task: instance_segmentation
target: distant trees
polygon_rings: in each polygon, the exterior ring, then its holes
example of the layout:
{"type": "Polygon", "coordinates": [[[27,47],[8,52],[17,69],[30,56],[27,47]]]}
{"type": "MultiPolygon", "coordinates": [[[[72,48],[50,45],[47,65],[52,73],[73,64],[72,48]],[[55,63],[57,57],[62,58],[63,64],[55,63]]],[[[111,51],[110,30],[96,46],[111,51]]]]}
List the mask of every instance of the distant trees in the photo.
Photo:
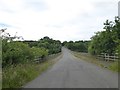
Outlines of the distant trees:
{"type": "Polygon", "coordinates": [[[68,41],[64,41],[63,44],[65,46],[69,49],[74,51],[81,52],[88,52],[88,47],[89,41],[74,41],[76,42],[71,41],[67,42],[68,41]]]}
{"type": "Polygon", "coordinates": [[[53,54],[61,52],[61,49],[62,45],[60,41],[58,40],[54,40],[48,37],[45,37],[39,40],[38,41],[38,47],[43,47],[47,49],[48,49],[48,53],[51,54],[53,54]]]}
{"type": "Polygon", "coordinates": [[[51,55],[49,54],[53,54],[61,52],[62,43],[58,40],[54,40],[46,36],[42,38],[37,41],[24,41],[22,42],[26,43],[31,47],[45,48],[48,50],[48,54],[51,55]]]}
{"type": "Polygon", "coordinates": [[[119,17],[115,17],[115,20],[113,21],[106,20],[106,22],[104,24],[104,31],[98,32],[92,37],[91,36],[91,40],[89,41],[74,41],[76,42],[70,41],[69,42],[65,41],[62,44],[62,45],[68,47],[66,48],[70,49],[74,51],[83,52],[88,52],[93,55],[97,55],[102,53],[106,53],[110,55],[118,53],[120,57],[120,19],[119,17]]]}
{"type": "Polygon", "coordinates": [[[117,53],[119,53],[120,55],[120,19],[119,17],[115,17],[115,20],[113,21],[106,20],[105,24],[104,22],[104,27],[105,31],[97,32],[96,35],[95,35],[91,38],[91,42],[89,46],[89,53],[93,54],[94,55],[102,53],[107,53],[111,55],[117,53]]]}

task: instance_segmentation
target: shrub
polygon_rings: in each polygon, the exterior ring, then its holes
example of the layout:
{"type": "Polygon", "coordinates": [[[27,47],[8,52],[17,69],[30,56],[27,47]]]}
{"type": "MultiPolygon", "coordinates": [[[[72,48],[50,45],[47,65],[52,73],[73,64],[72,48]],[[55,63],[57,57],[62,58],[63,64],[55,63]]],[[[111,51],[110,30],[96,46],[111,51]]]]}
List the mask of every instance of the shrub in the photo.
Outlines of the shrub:
{"type": "Polygon", "coordinates": [[[2,64],[4,64],[1,66],[5,67],[4,66],[12,64],[23,63],[27,61],[28,60],[33,58],[30,48],[28,45],[21,42],[7,42],[5,46],[3,41],[3,52],[2,50],[3,56],[2,55],[3,60],[2,64]]]}

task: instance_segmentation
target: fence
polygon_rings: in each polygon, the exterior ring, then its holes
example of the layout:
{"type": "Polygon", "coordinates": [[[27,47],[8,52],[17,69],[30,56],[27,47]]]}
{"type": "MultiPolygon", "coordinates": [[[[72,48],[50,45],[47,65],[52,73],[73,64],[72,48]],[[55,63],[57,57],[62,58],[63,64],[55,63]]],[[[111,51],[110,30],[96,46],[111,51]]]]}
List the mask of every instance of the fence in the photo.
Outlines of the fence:
{"type": "Polygon", "coordinates": [[[100,57],[104,59],[106,61],[115,61],[119,59],[118,54],[117,53],[112,56],[108,55],[110,54],[104,53],[100,53],[102,54],[97,56],[100,57]]]}
{"type": "Polygon", "coordinates": [[[47,60],[53,59],[60,55],[61,55],[61,51],[60,53],[50,55],[42,58],[40,57],[36,57],[34,60],[35,63],[39,63],[43,62],[47,60]]]}

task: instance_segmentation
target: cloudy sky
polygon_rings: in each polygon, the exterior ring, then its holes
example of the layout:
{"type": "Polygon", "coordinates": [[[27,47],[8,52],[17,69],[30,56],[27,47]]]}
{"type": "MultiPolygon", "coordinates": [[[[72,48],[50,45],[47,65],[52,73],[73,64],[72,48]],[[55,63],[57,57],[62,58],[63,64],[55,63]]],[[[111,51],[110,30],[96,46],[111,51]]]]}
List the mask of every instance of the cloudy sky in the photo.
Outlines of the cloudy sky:
{"type": "Polygon", "coordinates": [[[72,41],[79,40],[90,40],[90,36],[91,38],[94,34],[94,32],[101,31],[103,30],[103,22],[104,22],[107,20],[105,19],[114,20],[114,17],[118,15],[118,1],[120,0],[0,0],[0,29],[3,28],[7,28],[7,33],[8,31],[11,35],[15,35],[16,31],[18,36],[22,36],[27,40],[37,40],[45,36],[49,36],[49,37],[54,39],[63,41],[68,40],[66,41],[74,40],[72,41]]]}

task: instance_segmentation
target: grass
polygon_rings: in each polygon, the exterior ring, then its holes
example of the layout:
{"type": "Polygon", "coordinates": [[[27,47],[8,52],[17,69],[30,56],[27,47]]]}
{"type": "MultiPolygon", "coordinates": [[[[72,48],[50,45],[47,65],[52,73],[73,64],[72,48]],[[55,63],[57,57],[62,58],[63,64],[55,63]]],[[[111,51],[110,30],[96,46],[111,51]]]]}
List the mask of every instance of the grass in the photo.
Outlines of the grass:
{"type": "Polygon", "coordinates": [[[14,66],[10,66],[6,68],[3,69],[2,76],[3,76],[2,79],[2,88],[19,88],[24,85],[28,82],[34,79],[35,78],[50,67],[51,66],[59,59],[61,55],[60,54],[55,56],[54,55],[54,60],[53,58],[48,60],[44,62],[39,64],[34,64],[36,63],[32,64],[28,63],[29,64],[20,64],[15,67],[14,66]],[[59,58],[56,57],[60,56],[59,57],[59,58]]]}
{"type": "MultiPolygon", "coordinates": [[[[2,89],[2,68],[0,66],[0,90],[2,89]]],[[[1,66],[1,62],[0,64],[1,66]]]]}
{"type": "Polygon", "coordinates": [[[101,63],[99,63],[96,57],[88,54],[86,53],[75,52],[71,52],[73,53],[75,57],[81,58],[81,59],[91,63],[93,63],[102,67],[103,67],[105,66],[101,63]]]}
{"type": "Polygon", "coordinates": [[[107,68],[113,71],[120,72],[120,66],[118,66],[118,62],[115,62],[113,63],[107,68]]]}
{"type": "Polygon", "coordinates": [[[76,52],[72,51],[72,54],[76,57],[81,58],[81,59],[91,63],[93,63],[103,68],[108,68],[108,69],[113,71],[116,72],[120,72],[120,67],[118,67],[118,62],[116,61],[117,62],[109,61],[105,61],[102,59],[98,59],[97,56],[94,56],[87,53],[76,52]]]}

